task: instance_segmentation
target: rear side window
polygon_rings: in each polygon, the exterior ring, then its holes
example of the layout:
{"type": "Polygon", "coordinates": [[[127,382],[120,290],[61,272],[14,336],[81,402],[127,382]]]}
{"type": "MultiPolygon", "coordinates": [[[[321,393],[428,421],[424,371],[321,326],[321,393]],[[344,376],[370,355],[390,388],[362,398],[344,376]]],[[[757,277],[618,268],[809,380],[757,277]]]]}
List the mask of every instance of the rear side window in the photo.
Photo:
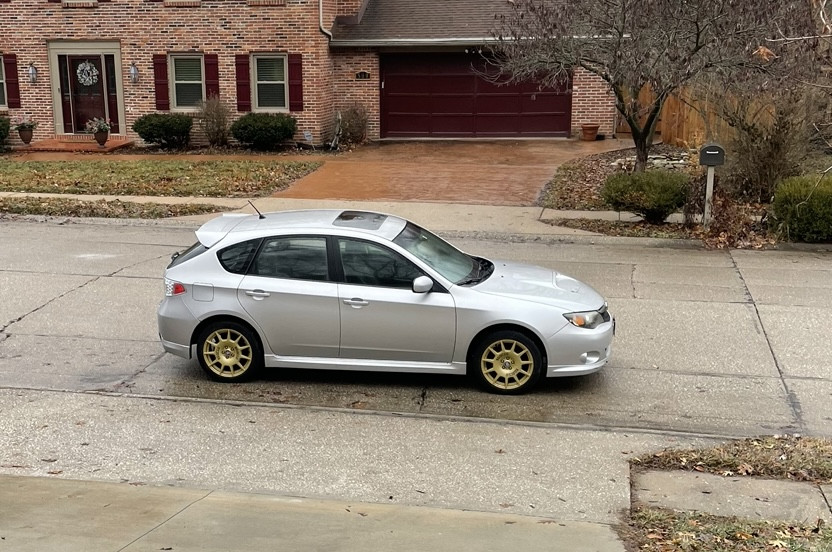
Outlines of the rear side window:
{"type": "Polygon", "coordinates": [[[219,262],[226,271],[237,274],[245,274],[245,273],[260,242],[259,238],[238,243],[227,247],[217,252],[219,262]]]}
{"type": "Polygon", "coordinates": [[[198,242],[188,248],[188,249],[172,258],[172,260],[168,267],[169,268],[176,266],[205,252],[207,248],[198,242]]]}
{"type": "Polygon", "coordinates": [[[292,237],[279,237],[267,239],[254,262],[250,273],[253,275],[278,278],[328,281],[328,270],[326,240],[324,237],[314,237],[294,236],[292,237]]]}

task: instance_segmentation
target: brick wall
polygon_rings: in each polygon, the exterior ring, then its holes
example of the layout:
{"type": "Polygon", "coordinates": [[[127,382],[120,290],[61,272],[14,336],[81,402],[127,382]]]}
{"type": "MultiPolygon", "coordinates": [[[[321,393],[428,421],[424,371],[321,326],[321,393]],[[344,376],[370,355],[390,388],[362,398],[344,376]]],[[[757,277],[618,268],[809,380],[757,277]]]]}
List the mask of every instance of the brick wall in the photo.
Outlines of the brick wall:
{"type": "MultiPolygon", "coordinates": [[[[183,3],[178,0],[116,0],[100,2],[93,8],[66,7],[46,0],[13,0],[0,4],[0,55],[5,52],[17,54],[22,108],[7,110],[5,114],[13,118],[23,115],[32,116],[39,124],[34,139],[47,138],[55,133],[55,123],[52,113],[52,92],[47,45],[49,41],[120,41],[122,82],[126,121],[121,122],[131,137],[135,137],[130,127],[140,115],[156,112],[152,58],[154,54],[198,52],[218,55],[220,98],[226,102],[236,116],[235,54],[254,52],[302,53],[303,57],[303,84],[304,110],[291,113],[298,118],[298,138],[306,131],[312,132],[314,142],[319,143],[331,132],[333,117],[333,64],[326,37],[319,31],[318,0],[205,0],[183,3]],[[127,74],[131,62],[135,62],[140,72],[139,83],[130,83],[127,74]],[[26,72],[30,62],[38,68],[38,83],[30,83],[26,72]]],[[[326,0],[325,22],[330,22],[336,15],[336,0],[326,0]]]]}
{"type": "Polygon", "coordinates": [[[337,0],[337,15],[352,15],[356,14],[359,10],[364,0],[337,0]]]}
{"type": "Polygon", "coordinates": [[[334,66],[335,95],[336,101],[335,106],[336,110],[358,106],[365,108],[368,116],[368,138],[375,141],[380,137],[379,84],[380,75],[378,54],[368,50],[356,50],[347,52],[342,51],[334,52],[333,56],[334,66]],[[361,72],[368,72],[370,78],[366,80],[358,80],[357,75],[361,72]]]}
{"type": "Polygon", "coordinates": [[[573,74],[572,116],[571,123],[573,136],[579,135],[581,124],[591,123],[600,124],[599,133],[609,135],[614,134],[615,113],[614,96],[607,84],[599,77],[582,68],[576,68],[573,74]]]}

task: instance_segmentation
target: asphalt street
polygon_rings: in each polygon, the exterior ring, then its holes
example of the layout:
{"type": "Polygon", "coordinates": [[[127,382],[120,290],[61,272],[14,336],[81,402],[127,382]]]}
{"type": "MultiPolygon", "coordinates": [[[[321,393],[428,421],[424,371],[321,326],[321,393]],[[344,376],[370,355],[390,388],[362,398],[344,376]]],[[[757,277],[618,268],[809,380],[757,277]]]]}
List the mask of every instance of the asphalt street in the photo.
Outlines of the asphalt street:
{"type": "Polygon", "coordinates": [[[553,267],[589,283],[607,297],[619,324],[611,363],[600,373],[589,377],[547,380],[530,396],[504,397],[484,394],[463,377],[274,370],[247,384],[216,384],[206,379],[196,363],[162,353],[156,332],[155,309],[163,294],[161,275],[171,253],[194,243],[193,227],[0,221],[0,474],[194,487],[513,514],[610,525],[629,504],[627,458],[667,446],[687,446],[720,438],[791,432],[832,436],[832,322],[832,253],[815,251],[708,251],[691,247],[667,247],[647,240],[610,243],[577,237],[571,240],[458,233],[451,240],[469,253],[553,267]]]}

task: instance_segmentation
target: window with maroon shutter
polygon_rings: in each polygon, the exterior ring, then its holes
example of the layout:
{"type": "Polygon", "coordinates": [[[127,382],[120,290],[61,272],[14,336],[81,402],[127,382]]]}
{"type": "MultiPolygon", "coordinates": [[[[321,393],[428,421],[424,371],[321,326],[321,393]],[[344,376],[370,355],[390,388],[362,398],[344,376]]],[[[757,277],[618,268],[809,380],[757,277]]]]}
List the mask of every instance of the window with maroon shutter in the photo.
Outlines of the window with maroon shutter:
{"type": "Polygon", "coordinates": [[[204,56],[200,54],[176,54],[169,57],[172,96],[171,106],[176,109],[184,109],[193,110],[198,109],[206,96],[205,61],[204,56]]]}
{"type": "Polygon", "coordinates": [[[167,58],[167,54],[154,54],[153,59],[154,73],[155,93],[156,109],[160,111],[169,111],[170,109],[168,66],[167,58]]]}
{"type": "Polygon", "coordinates": [[[237,110],[240,112],[247,112],[251,111],[252,103],[251,105],[250,59],[248,54],[237,54],[235,58],[236,92],[237,100],[237,110]]]}
{"type": "Polygon", "coordinates": [[[15,54],[2,54],[2,66],[5,91],[4,105],[9,108],[21,108],[19,84],[18,75],[17,58],[15,54]]]}
{"type": "Polygon", "coordinates": [[[288,81],[289,89],[289,107],[290,111],[303,111],[303,87],[302,64],[302,54],[288,54],[288,71],[289,77],[288,81]]]}

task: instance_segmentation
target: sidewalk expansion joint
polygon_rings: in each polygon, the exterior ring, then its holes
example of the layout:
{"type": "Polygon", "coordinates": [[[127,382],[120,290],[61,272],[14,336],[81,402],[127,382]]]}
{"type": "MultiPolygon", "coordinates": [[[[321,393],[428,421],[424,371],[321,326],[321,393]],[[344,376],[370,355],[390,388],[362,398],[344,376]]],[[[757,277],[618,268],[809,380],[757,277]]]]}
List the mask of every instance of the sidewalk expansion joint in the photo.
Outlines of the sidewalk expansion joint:
{"type": "Polygon", "coordinates": [[[830,512],[831,515],[832,513],[832,502],[830,502],[830,498],[824,490],[824,486],[819,486],[820,493],[824,500],[830,512]]]}
{"type": "Polygon", "coordinates": [[[767,332],[759,311],[756,301],[748,288],[742,272],[738,266],[731,250],[729,249],[728,254],[747,295],[752,299],[750,303],[753,307],[756,319],[773,361],[778,372],[780,381],[786,395],[786,399],[794,415],[795,421],[801,432],[805,432],[806,426],[803,417],[802,408],[799,399],[796,395],[790,388],[787,381],[781,364],[773,347],[770,337],[767,332]]]}
{"type": "Polygon", "coordinates": [[[131,547],[132,545],[141,540],[167,523],[179,515],[192,506],[205,499],[215,492],[212,490],[207,492],[204,496],[198,498],[186,505],[166,519],[133,540],[126,545],[118,549],[117,552],[121,552],[131,547]]]}

